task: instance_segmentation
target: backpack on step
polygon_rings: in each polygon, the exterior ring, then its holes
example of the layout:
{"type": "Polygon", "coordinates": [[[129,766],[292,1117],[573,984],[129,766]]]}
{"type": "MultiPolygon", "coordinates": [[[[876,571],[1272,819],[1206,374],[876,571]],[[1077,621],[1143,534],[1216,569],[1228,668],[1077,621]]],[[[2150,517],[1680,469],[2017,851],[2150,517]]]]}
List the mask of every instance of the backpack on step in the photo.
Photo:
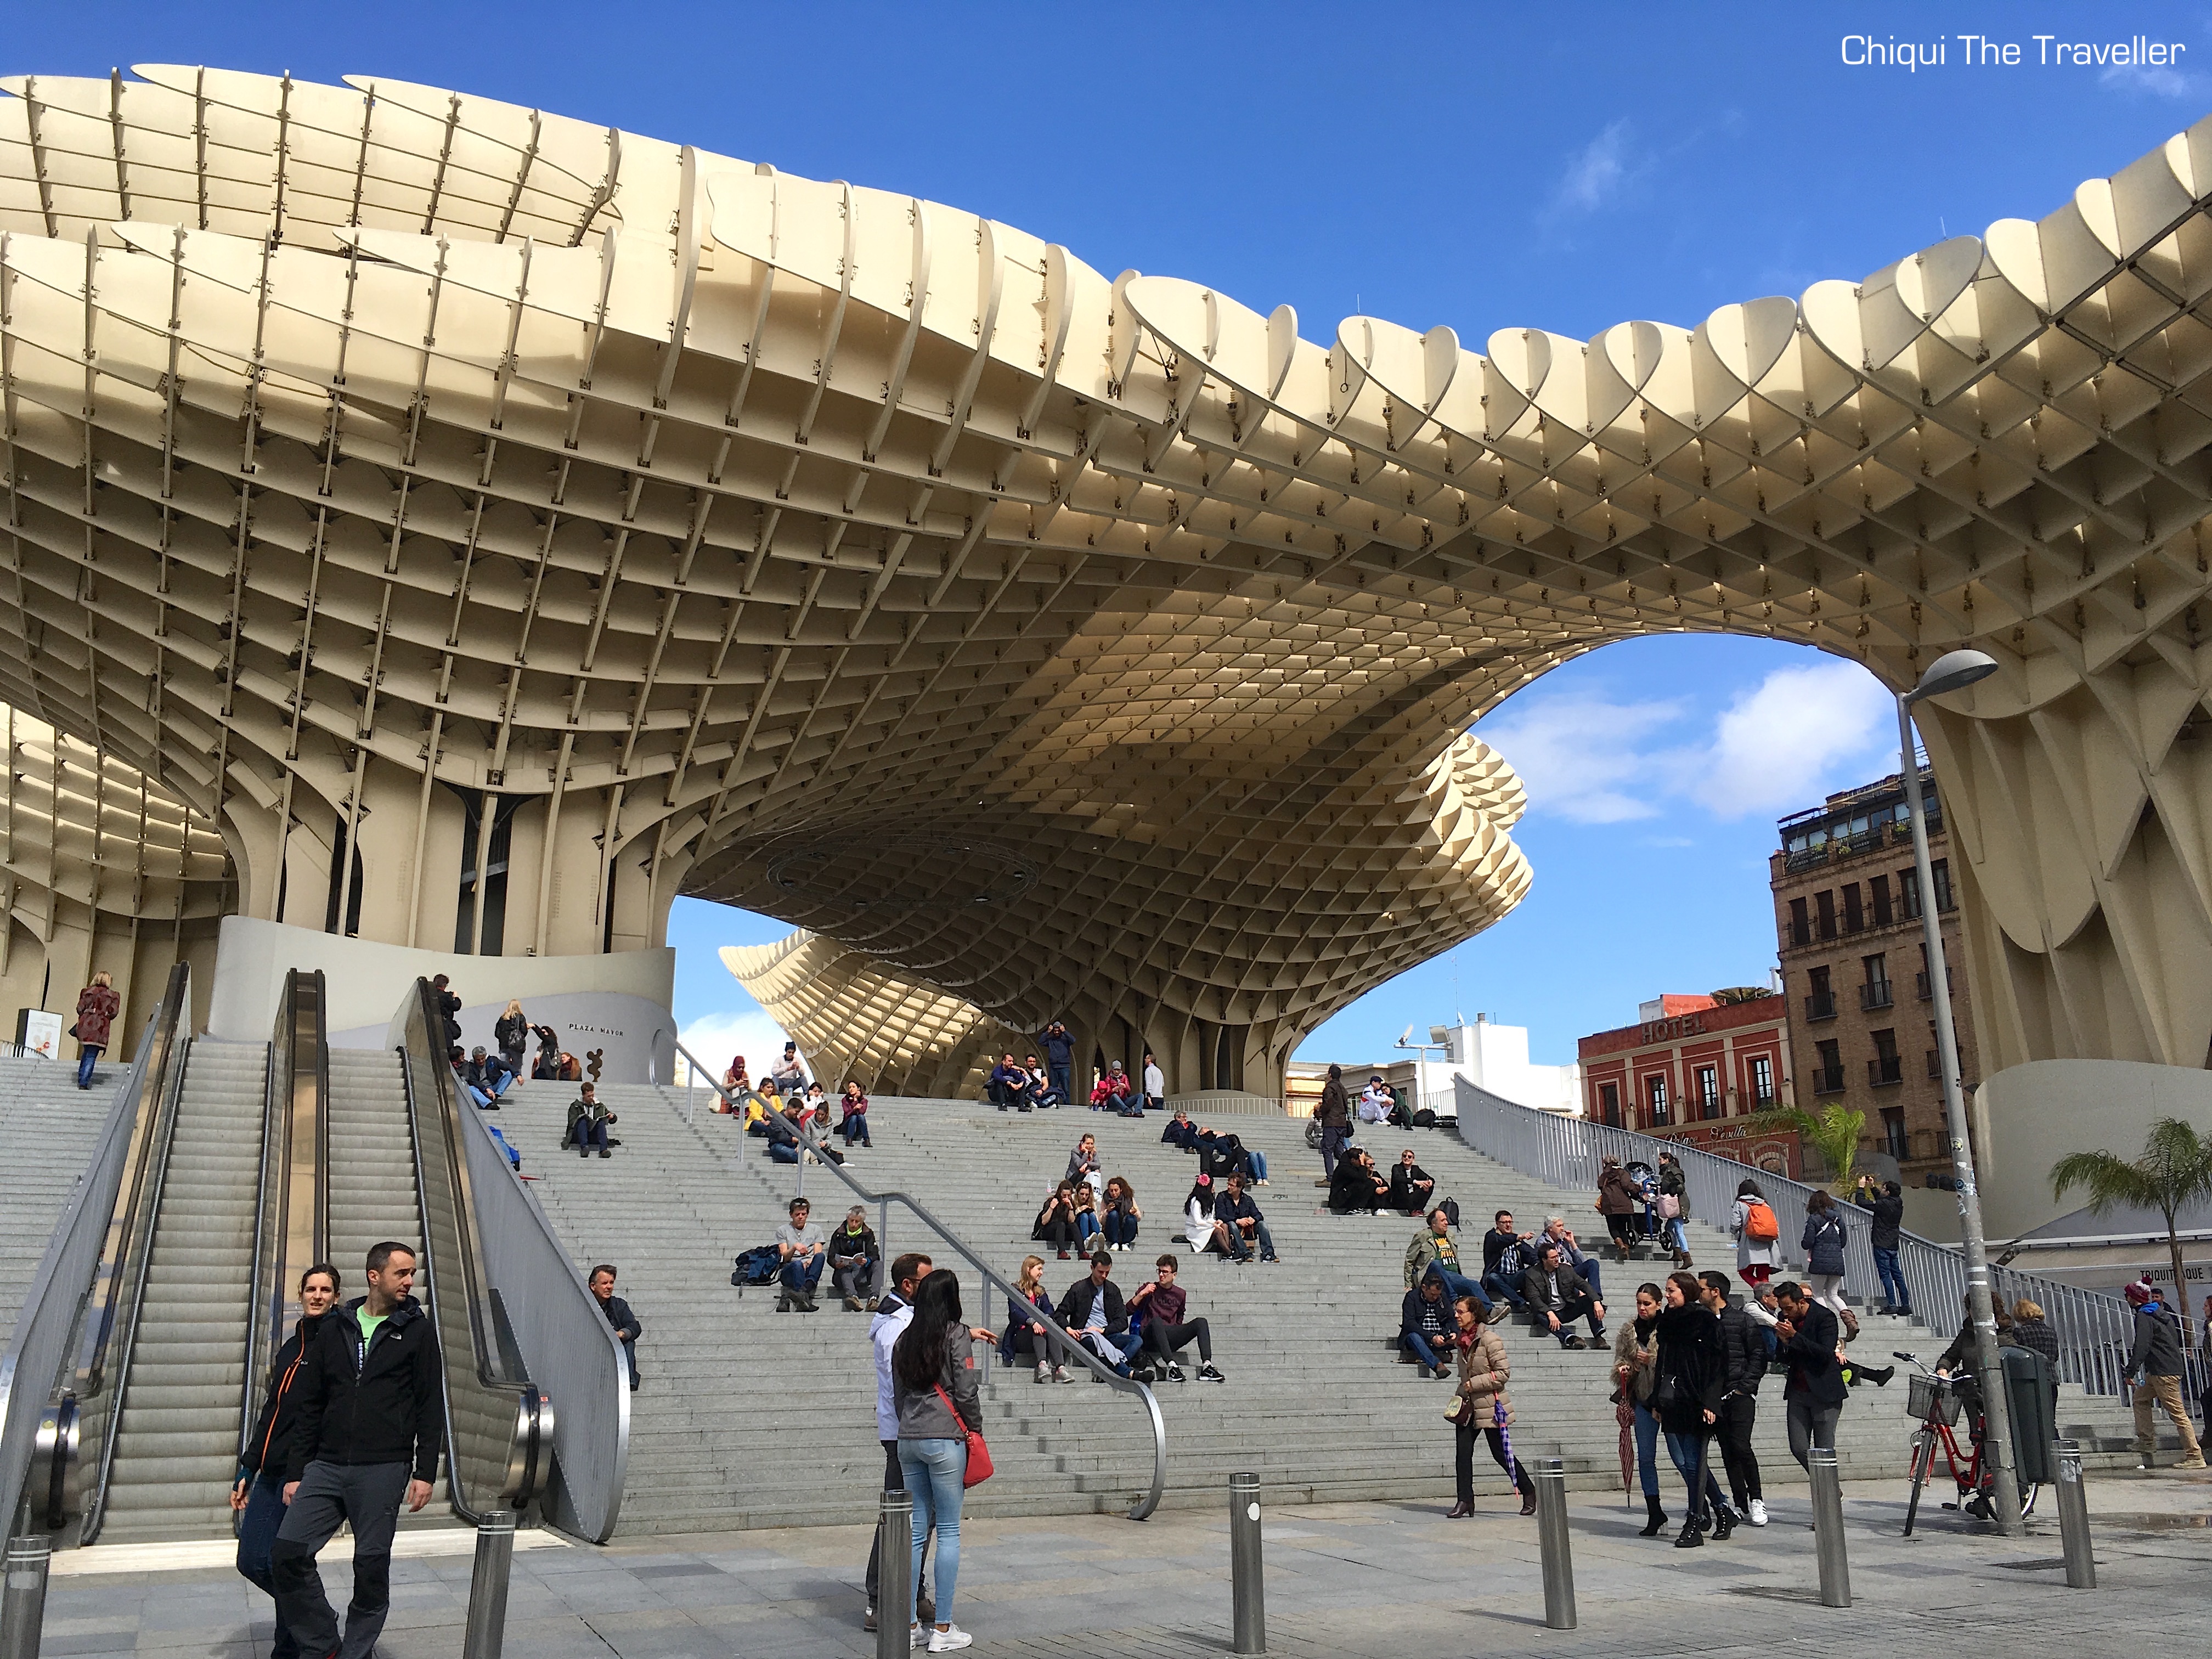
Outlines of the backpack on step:
{"type": "Polygon", "coordinates": [[[767,1285],[775,1282],[781,1272],[781,1261],[778,1247],[773,1243],[750,1249],[736,1256],[731,1282],[732,1285],[767,1285]]]}

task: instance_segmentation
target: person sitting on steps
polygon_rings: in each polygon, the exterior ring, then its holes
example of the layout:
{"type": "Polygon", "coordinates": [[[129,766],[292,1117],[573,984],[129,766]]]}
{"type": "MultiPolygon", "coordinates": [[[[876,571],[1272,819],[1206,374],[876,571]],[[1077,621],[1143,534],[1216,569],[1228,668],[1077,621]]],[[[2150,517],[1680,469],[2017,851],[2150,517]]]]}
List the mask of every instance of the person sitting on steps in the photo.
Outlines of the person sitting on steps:
{"type": "Polygon", "coordinates": [[[782,1261],[780,1279],[781,1287],[776,1311],[816,1311],[816,1291],[826,1260],[826,1244],[819,1227],[811,1224],[811,1204],[802,1197],[790,1201],[787,1223],[778,1227],[775,1239],[782,1261]]]}
{"type": "Polygon", "coordinates": [[[1440,1206],[1430,1212],[1421,1231],[1407,1246],[1404,1264],[1404,1283],[1411,1290],[1425,1274],[1440,1273],[1447,1293],[1455,1300],[1462,1297],[1472,1298],[1482,1310],[1486,1322],[1493,1316],[1492,1303],[1478,1285],[1461,1272],[1456,1244],[1451,1235],[1450,1213],[1440,1206]]]}
{"type": "Polygon", "coordinates": [[[1091,1257],[1091,1273],[1068,1288],[1055,1311],[1060,1324],[1119,1375],[1128,1376],[1128,1356],[1136,1350],[1140,1336],[1132,1330],[1120,1289],[1110,1282],[1111,1255],[1102,1249],[1091,1257]]]}
{"type": "Polygon", "coordinates": [[[1526,1271],[1522,1293],[1542,1328],[1556,1336],[1563,1348],[1579,1349],[1588,1346],[1603,1347],[1607,1342],[1603,1327],[1604,1308],[1591,1294],[1585,1281],[1561,1261],[1557,1244],[1542,1240],[1537,1264],[1526,1271]],[[1577,1318],[1587,1318],[1591,1332],[1591,1343],[1586,1344],[1570,1329],[1577,1318]]]}
{"type": "Polygon", "coordinates": [[[1060,1260],[1068,1260],[1077,1238],[1077,1209],[1074,1181],[1063,1179],[1046,1200],[1036,1218],[1032,1235],[1033,1239],[1053,1245],[1060,1260]]]}
{"type": "Polygon", "coordinates": [[[597,1099],[595,1085],[588,1082],[581,1085],[580,1097],[568,1108],[568,1127],[562,1146],[575,1145],[580,1156],[587,1156],[595,1145],[602,1159],[611,1157],[611,1144],[608,1135],[608,1127],[618,1121],[616,1115],[597,1099]]]}
{"type": "Polygon", "coordinates": [[[875,1281],[881,1255],[875,1234],[866,1224],[865,1206],[856,1205],[850,1208],[846,1220],[831,1237],[829,1260],[836,1292],[842,1297],[846,1311],[862,1311],[865,1298],[866,1311],[873,1312],[877,1300],[875,1281]]]}
{"type": "Polygon", "coordinates": [[[849,1079],[844,1084],[839,1103],[842,1115],[837,1127],[848,1151],[855,1142],[873,1148],[866,1117],[869,1103],[857,1080],[849,1079]]]}
{"type": "Polygon", "coordinates": [[[1000,1342],[1001,1362],[1010,1368],[1024,1358],[1035,1364],[1035,1382],[1073,1382],[1064,1364],[1054,1362],[1049,1326],[1036,1316],[1054,1313],[1052,1300],[1042,1285],[1043,1258],[1031,1254],[1024,1258],[1014,1284],[1016,1296],[1009,1301],[1007,1326],[1000,1342]]]}
{"type": "Polygon", "coordinates": [[[1030,1079],[1028,1073],[1017,1064],[1013,1054],[1006,1052],[989,1075],[986,1091],[999,1111],[1005,1112],[1012,1109],[1025,1113],[1034,1109],[1028,1093],[1030,1079]]]}
{"type": "Polygon", "coordinates": [[[1247,1191],[1244,1176],[1235,1174],[1228,1176],[1212,1208],[1215,1223],[1224,1227],[1232,1260],[1243,1265],[1251,1261],[1253,1245],[1257,1244],[1262,1263],[1274,1263],[1279,1261],[1261,1212],[1247,1191]]]}
{"type": "Polygon", "coordinates": [[[1179,1382],[1186,1380],[1175,1356],[1193,1340],[1198,1344],[1200,1363],[1196,1375],[1201,1382],[1223,1382],[1226,1379],[1212,1364],[1210,1324],[1203,1316],[1186,1322],[1187,1294],[1177,1282],[1178,1265],[1174,1255],[1164,1254],[1156,1260],[1156,1282],[1141,1286],[1129,1299],[1129,1310],[1143,1315],[1142,1352],[1155,1358],[1150,1370],[1134,1373],[1140,1381],[1163,1380],[1179,1382]]]}
{"type": "Polygon", "coordinates": [[[1516,1311],[1526,1306],[1519,1287],[1529,1262],[1534,1234],[1516,1232],[1511,1211],[1501,1209],[1495,1214],[1493,1226],[1483,1237],[1483,1291],[1516,1311]]]}
{"type": "Polygon", "coordinates": [[[1187,1152],[1196,1152],[1198,1149],[1196,1126],[1190,1120],[1187,1107],[1177,1106],[1160,1137],[1162,1144],[1174,1145],[1187,1152]]]}
{"type": "Polygon", "coordinates": [[[1211,1253],[1233,1258],[1242,1244],[1232,1237],[1233,1229],[1216,1213],[1220,1203],[1210,1176],[1201,1172],[1197,1177],[1184,1206],[1186,1242],[1194,1253],[1211,1253]]]}
{"type": "Polygon", "coordinates": [[[1431,1208],[1435,1192],[1435,1182],[1417,1164],[1412,1148],[1404,1148],[1390,1175],[1389,1206],[1405,1215],[1424,1214],[1431,1208]]]}
{"type": "Polygon", "coordinates": [[[1443,1355],[1452,1346],[1455,1330],[1442,1273],[1432,1270],[1405,1294],[1401,1305],[1400,1347],[1438,1381],[1451,1375],[1451,1366],[1443,1355]]]}
{"type": "Polygon", "coordinates": [[[1110,1177],[1107,1184],[1105,1206],[1100,1218],[1107,1247],[1113,1250],[1126,1250],[1132,1248],[1138,1236],[1142,1216],[1128,1182],[1120,1176],[1110,1177]]]}
{"type": "Polygon", "coordinates": [[[1335,1174],[1331,1182],[1328,1203],[1328,1210],[1336,1214],[1378,1213],[1389,1204],[1389,1188],[1364,1151],[1356,1146],[1346,1146],[1337,1159],[1335,1174]]]}

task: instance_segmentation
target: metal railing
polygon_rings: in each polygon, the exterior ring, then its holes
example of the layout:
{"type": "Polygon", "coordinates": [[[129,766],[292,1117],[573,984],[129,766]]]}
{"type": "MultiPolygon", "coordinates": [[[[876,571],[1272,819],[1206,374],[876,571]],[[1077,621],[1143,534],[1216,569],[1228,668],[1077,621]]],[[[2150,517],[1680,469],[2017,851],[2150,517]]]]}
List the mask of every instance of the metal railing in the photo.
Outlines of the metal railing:
{"type": "Polygon", "coordinates": [[[484,1134],[461,1117],[456,1084],[441,1042],[430,1037],[444,1027],[429,982],[417,979],[393,1018],[389,1038],[400,1056],[411,1136],[425,1258],[423,1284],[443,1359],[448,1493],[454,1510],[472,1523],[491,1510],[522,1508],[550,1483],[556,1424],[552,1406],[528,1375],[489,1266],[476,1189],[480,1183],[469,1142],[484,1134]]]}
{"type": "Polygon", "coordinates": [[[1833,1067],[1815,1067],[1811,1073],[1814,1093],[1820,1094],[1841,1092],[1846,1086],[1844,1069],[1840,1065],[1833,1067]]]}
{"type": "Polygon", "coordinates": [[[1902,1058],[1899,1055],[1875,1055],[1867,1060],[1869,1086],[1881,1087],[1899,1085],[1903,1081],[1902,1058]]]}
{"type": "Polygon", "coordinates": [[[1806,1017],[1808,1021],[1820,1021],[1834,1018],[1837,1015],[1837,1005],[1833,993],[1823,991],[1810,994],[1803,998],[1806,1017]]]}
{"type": "MultiPolygon", "coordinates": [[[[893,1188],[877,1193],[866,1188],[829,1156],[827,1146],[810,1129],[798,1130],[803,1147],[814,1154],[820,1166],[878,1212],[878,1238],[886,1272],[890,1261],[888,1212],[890,1204],[899,1204],[975,1272],[983,1283],[1010,1304],[1026,1300],[974,1249],[910,1194],[893,1188]]],[[[1139,1400],[1146,1414],[1152,1437],[1154,1461],[1150,1488],[1127,1513],[1133,1521],[1146,1521],[1156,1510],[1164,1490],[1166,1474],[1166,1439],[1164,1416],[1150,1387],[1118,1375],[1064,1327],[1051,1312],[1040,1310],[1036,1317],[1048,1327],[1048,1339],[1090,1370],[1094,1378],[1139,1400]]],[[[704,1073],[708,1086],[734,1109],[738,1103],[688,1048],[678,1042],[676,1050],[689,1062],[694,1077],[704,1073]]],[[[805,1165],[802,1160],[796,1171],[803,1190],[805,1165]]]]}
{"type": "Polygon", "coordinates": [[[260,1178],[240,1437],[241,1452],[257,1422],[276,1352],[302,1312],[296,1285],[301,1275],[328,1255],[328,1107],[330,1091],[324,975],[295,970],[288,973],[272,1031],[268,1065],[260,1178]]]}
{"type": "MultiPolygon", "coordinates": [[[[1817,1188],[1684,1144],[1520,1106],[1460,1079],[1457,1133],[1484,1156],[1553,1185],[1594,1194],[1604,1158],[1655,1165],[1660,1151],[1678,1158],[1686,1176],[1686,1215],[1725,1230],[1741,1182],[1754,1180],[1778,1221],[1778,1261],[1801,1263],[1808,1202],[1817,1188]]],[[[2095,1395],[2119,1395],[2132,1340],[2132,1315],[2122,1298],[1993,1265],[1991,1292],[2005,1307],[2023,1297],[2040,1305],[2060,1344],[2059,1377],[2095,1395]]],[[[1962,1310],[1966,1291],[1966,1264],[1959,1250],[1900,1230],[1897,1256],[1917,1321],[1947,1336],[1956,1328],[1950,1310],[1962,1310]]],[[[1846,1235],[1844,1287],[1866,1294],[1880,1283],[1870,1241],[1871,1215],[1855,1203],[1840,1202],[1846,1235]]]]}
{"type": "Polygon", "coordinates": [[[1864,983],[1860,988],[1860,1002],[1863,1012],[1870,1012],[1892,1006],[1893,999],[1892,982],[1885,979],[1864,983]]]}
{"type": "Polygon", "coordinates": [[[106,1357],[117,1315],[112,1296],[128,1283],[130,1242],[165,1093],[162,1085],[191,1004],[188,968],[181,963],[173,969],[161,1001],[142,1034],[129,1076],[118,1090],[101,1133],[34,1273],[0,1366],[0,1519],[14,1519],[13,1531],[58,1531],[68,1519],[68,1478],[82,1436],[86,1380],[95,1391],[109,1385],[106,1357]],[[90,1363],[89,1379],[77,1376],[79,1360],[90,1363]]]}
{"type": "Polygon", "coordinates": [[[605,1543],[616,1528],[625,1491],[632,1404],[623,1346],[539,1204],[535,1187],[523,1181],[489,1132],[489,1120],[453,1092],[489,1300],[501,1313],[530,1380],[558,1410],[548,1410],[552,1470],[540,1478],[542,1512],[558,1528],[595,1543],[605,1543]]]}

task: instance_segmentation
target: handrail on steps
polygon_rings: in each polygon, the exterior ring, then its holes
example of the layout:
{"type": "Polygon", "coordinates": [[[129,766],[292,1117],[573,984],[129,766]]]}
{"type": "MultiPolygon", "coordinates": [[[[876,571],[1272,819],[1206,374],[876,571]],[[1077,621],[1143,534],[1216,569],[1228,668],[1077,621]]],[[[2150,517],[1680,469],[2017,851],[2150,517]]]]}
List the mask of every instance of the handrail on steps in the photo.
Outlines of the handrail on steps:
{"type": "MultiPolygon", "coordinates": [[[[816,1154],[821,1166],[842,1182],[863,1201],[878,1206],[879,1240],[888,1235],[887,1210],[891,1202],[899,1203],[971,1267],[990,1288],[998,1291],[1011,1304],[1026,1301],[969,1246],[912,1195],[896,1189],[871,1192],[828,1155],[828,1148],[809,1130],[793,1126],[804,1147],[816,1154]]],[[[1038,1310],[1036,1317],[1048,1327],[1048,1335],[1089,1369],[1096,1379],[1139,1400],[1147,1415],[1153,1440],[1154,1467],[1150,1489],[1128,1512],[1129,1520],[1147,1521],[1157,1509],[1164,1492],[1166,1474],[1166,1439],[1164,1418],[1156,1397],[1149,1386],[1117,1375],[1063,1327],[1051,1311],[1038,1310]]],[[[706,1066],[678,1041],[675,1051],[683,1055],[694,1075],[701,1077],[735,1111],[738,1103],[706,1066]]]]}

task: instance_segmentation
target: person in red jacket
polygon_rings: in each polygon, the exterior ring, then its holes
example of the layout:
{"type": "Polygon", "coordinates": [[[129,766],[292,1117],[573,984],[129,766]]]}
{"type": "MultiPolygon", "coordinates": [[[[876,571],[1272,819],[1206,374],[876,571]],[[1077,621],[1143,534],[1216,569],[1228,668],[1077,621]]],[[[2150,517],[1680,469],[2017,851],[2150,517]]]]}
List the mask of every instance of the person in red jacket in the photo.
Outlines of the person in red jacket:
{"type": "Polygon", "coordinates": [[[78,998],[76,1023],[72,1030],[81,1045],[77,1084],[80,1090],[88,1090],[92,1085],[96,1063],[101,1052],[110,1044],[112,1022],[120,1015],[120,999],[112,987],[112,975],[105,970],[97,972],[78,998]]]}

